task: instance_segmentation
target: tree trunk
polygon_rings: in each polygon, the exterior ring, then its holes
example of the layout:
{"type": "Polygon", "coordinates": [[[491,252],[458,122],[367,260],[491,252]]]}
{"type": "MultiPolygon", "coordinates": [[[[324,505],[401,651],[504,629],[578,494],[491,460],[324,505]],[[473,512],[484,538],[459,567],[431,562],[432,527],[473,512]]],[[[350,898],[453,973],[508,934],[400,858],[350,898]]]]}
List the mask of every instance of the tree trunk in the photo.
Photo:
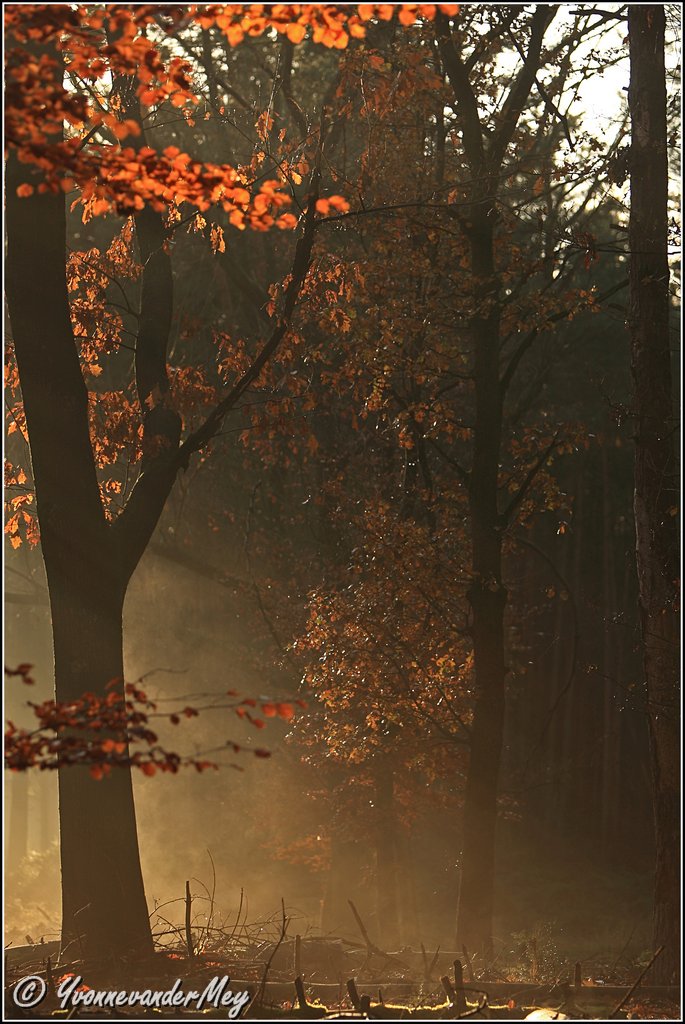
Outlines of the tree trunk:
{"type": "MultiPolygon", "coordinates": [[[[440,13],[436,18],[437,38],[445,73],[453,89],[462,130],[463,145],[473,186],[473,204],[463,223],[470,246],[474,309],[470,325],[474,352],[475,418],[473,458],[469,483],[473,581],[470,591],[475,672],[475,700],[469,773],[465,795],[460,893],[457,928],[459,940],[488,956],[492,950],[492,924],[494,877],[494,855],[498,780],[502,751],[505,703],[504,612],[508,595],[502,583],[502,533],[506,524],[498,509],[498,477],[502,435],[502,410],[509,374],[499,378],[501,305],[500,284],[494,261],[494,235],[503,163],[539,69],[543,37],[556,12],[556,6],[536,5],[529,19],[530,34],[527,51],[506,95],[498,128],[484,130],[478,96],[471,85],[469,71],[461,56],[459,39],[453,35],[447,18],[440,13]]],[[[519,360],[514,358],[508,368],[514,373],[519,360]]]]}
{"type": "Polygon", "coordinates": [[[403,945],[412,945],[421,934],[421,921],[417,899],[416,884],[416,869],[414,859],[411,835],[398,835],[396,839],[397,857],[397,874],[399,903],[400,934],[403,945]]]}
{"type": "Polygon", "coordinates": [[[397,948],[400,941],[398,902],[398,883],[397,842],[394,800],[394,783],[392,770],[382,761],[376,769],[376,834],[375,838],[377,913],[380,944],[387,949],[397,948]]]}
{"type": "Polygon", "coordinates": [[[29,780],[27,774],[17,774],[12,776],[6,790],[9,800],[9,807],[6,850],[6,866],[8,872],[18,872],[24,867],[29,848],[28,841],[29,801],[29,780]]]}
{"type": "MultiPolygon", "coordinates": [[[[69,947],[69,955],[101,956],[126,953],[147,954],[153,949],[141,871],[130,768],[115,768],[104,779],[94,780],[87,767],[71,767],[59,769],[59,796],[62,884],[62,949],[69,947]]],[[[70,701],[90,692],[100,696],[112,692],[106,685],[116,679],[119,690],[123,690],[122,616],[123,589],[102,578],[86,581],[82,577],[73,583],[60,579],[51,584],[56,701],[70,701]]]]}
{"type": "Polygon", "coordinates": [[[615,641],[616,627],[614,619],[617,610],[616,606],[614,552],[614,529],[611,498],[611,477],[607,446],[612,441],[609,434],[601,450],[602,479],[602,609],[603,643],[602,651],[603,697],[602,718],[603,722],[600,815],[601,842],[605,863],[611,864],[617,848],[617,832],[620,797],[619,779],[617,770],[620,763],[620,737],[615,694],[616,687],[621,681],[617,671],[617,660],[615,656],[615,641]]]}
{"type": "Polygon", "coordinates": [[[363,906],[369,895],[363,880],[368,868],[365,856],[368,848],[353,840],[348,839],[334,831],[331,836],[331,862],[326,886],[321,904],[321,931],[323,935],[348,937],[359,942],[359,935],[347,900],[352,899],[357,906],[363,906]]]}
{"type": "MultiPolygon", "coordinates": [[[[70,321],[64,262],[66,231],[64,195],[48,193],[18,199],[17,188],[27,179],[35,183],[38,173],[11,153],[7,166],[7,232],[6,291],[28,429],[41,539],[51,605],[55,668],[55,700],[71,701],[87,692],[103,694],[106,682],[123,676],[121,615],[126,585],[136,561],[115,539],[104,520],[89,435],[86,392],[70,321]]],[[[97,782],[84,767],[60,769],[60,827],[64,944],[79,935],[83,952],[94,955],[150,950],[152,942],[138,856],[130,767],[115,769],[110,779],[97,782]]]]}
{"type": "Polygon", "coordinates": [[[631,158],[630,277],[630,318],[636,419],[634,502],[639,593],[651,752],[656,848],[654,930],[654,947],[665,946],[651,973],[653,982],[672,982],[679,966],[679,696],[677,584],[678,566],[677,502],[673,402],[669,332],[669,272],[667,256],[667,199],[668,179],[664,50],[665,18],[663,5],[628,5],[631,78],[629,96],[632,130],[631,158]]]}
{"type": "Polygon", "coordinates": [[[470,483],[470,499],[473,582],[468,595],[471,606],[475,672],[475,704],[472,728],[470,762],[465,794],[460,889],[457,927],[458,949],[463,942],[471,950],[491,956],[494,891],[494,867],[498,780],[502,749],[505,702],[504,615],[507,593],[502,583],[502,528],[498,508],[498,475],[502,426],[502,403],[499,376],[499,328],[500,314],[499,283],[494,268],[493,203],[484,201],[474,217],[470,237],[472,273],[477,283],[477,311],[471,324],[475,353],[475,382],[476,404],[474,452],[470,483]]]}

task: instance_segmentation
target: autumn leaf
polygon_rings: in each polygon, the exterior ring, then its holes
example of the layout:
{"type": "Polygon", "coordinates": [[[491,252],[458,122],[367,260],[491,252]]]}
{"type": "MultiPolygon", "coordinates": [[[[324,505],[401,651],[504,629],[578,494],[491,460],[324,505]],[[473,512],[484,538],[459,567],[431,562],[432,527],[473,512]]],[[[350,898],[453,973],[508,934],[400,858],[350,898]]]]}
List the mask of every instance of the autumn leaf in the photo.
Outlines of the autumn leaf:
{"type": "Polygon", "coordinates": [[[259,138],[265,141],[270,133],[274,123],[273,117],[269,113],[268,111],[264,111],[259,117],[255,126],[259,138]]]}
{"type": "Polygon", "coordinates": [[[218,252],[222,253],[226,251],[226,245],[223,230],[219,225],[213,225],[210,231],[210,237],[212,250],[214,253],[218,252]]]}

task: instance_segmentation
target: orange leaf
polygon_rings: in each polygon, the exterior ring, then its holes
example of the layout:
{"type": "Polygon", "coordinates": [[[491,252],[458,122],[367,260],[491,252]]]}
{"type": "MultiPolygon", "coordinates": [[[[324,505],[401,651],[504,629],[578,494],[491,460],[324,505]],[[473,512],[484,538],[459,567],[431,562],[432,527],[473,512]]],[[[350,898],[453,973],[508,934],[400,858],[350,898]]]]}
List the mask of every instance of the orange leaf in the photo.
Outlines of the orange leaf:
{"type": "Polygon", "coordinates": [[[298,22],[292,22],[286,26],[286,34],[290,42],[294,44],[297,44],[301,42],[306,34],[306,27],[302,24],[298,22]]]}

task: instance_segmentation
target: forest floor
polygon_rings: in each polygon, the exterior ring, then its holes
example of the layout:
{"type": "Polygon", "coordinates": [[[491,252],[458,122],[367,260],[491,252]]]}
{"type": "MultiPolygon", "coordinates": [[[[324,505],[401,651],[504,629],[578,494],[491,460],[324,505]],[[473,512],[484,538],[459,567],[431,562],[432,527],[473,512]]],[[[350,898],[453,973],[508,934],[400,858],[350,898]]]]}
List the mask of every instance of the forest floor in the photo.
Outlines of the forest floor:
{"type": "Polygon", "coordinates": [[[251,1019],[332,1019],[340,1014],[349,1019],[455,1019],[461,1016],[500,1020],[523,1019],[536,1008],[559,1010],[570,1019],[680,1019],[677,989],[650,987],[648,976],[630,993],[647,965],[635,963],[612,969],[611,963],[594,962],[591,972],[568,970],[568,963],[558,963],[556,976],[545,966],[543,979],[500,963],[499,968],[481,969],[467,960],[466,981],[459,985],[459,965],[454,973],[455,953],[405,949],[395,954],[336,939],[279,939],[188,954],[182,945],[157,952],[153,957],[119,964],[59,961],[56,943],[5,949],[5,1018],[9,1020],[50,1019],[235,1019],[239,1015],[251,1019]],[[70,986],[85,997],[88,992],[168,992],[176,985],[177,992],[208,992],[204,1007],[137,1006],[113,1009],[99,1009],[59,999],[70,986]],[[41,980],[35,984],[45,989],[38,1018],[36,1005],[20,1007],[23,980],[30,976],[41,980]],[[217,1006],[216,993],[244,994],[245,1007],[227,1001],[217,1006]]]}

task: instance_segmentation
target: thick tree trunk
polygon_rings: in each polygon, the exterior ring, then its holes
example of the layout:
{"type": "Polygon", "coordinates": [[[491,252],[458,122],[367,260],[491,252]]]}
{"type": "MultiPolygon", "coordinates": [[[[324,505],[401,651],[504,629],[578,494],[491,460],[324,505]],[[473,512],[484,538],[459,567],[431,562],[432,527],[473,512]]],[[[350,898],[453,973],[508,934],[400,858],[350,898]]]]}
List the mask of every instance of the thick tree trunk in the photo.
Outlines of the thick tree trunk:
{"type": "Polygon", "coordinates": [[[678,568],[677,497],[674,446],[674,423],[669,334],[669,272],[667,256],[667,196],[668,180],[664,51],[665,18],[663,5],[628,5],[631,77],[629,99],[632,124],[630,250],[632,361],[637,422],[635,456],[635,514],[637,563],[651,749],[656,847],[654,945],[665,949],[652,971],[652,981],[670,982],[679,969],[679,930],[679,684],[677,585],[678,568]]]}
{"type": "Polygon", "coordinates": [[[494,890],[494,865],[498,783],[503,737],[505,701],[504,614],[507,594],[502,582],[502,526],[498,509],[498,476],[502,426],[502,403],[499,376],[499,328],[500,314],[499,283],[495,274],[493,224],[496,211],[488,200],[481,205],[473,219],[470,238],[472,270],[476,283],[477,312],[471,324],[475,353],[476,412],[473,462],[470,483],[473,582],[468,595],[471,606],[475,672],[475,701],[469,770],[465,794],[460,889],[457,928],[458,947],[463,943],[471,950],[491,955],[494,890]]]}
{"type": "MultiPolygon", "coordinates": [[[[123,677],[121,615],[125,588],[136,561],[115,539],[105,523],[89,436],[86,392],[71,327],[64,266],[66,236],[64,195],[38,194],[28,199],[17,198],[17,188],[27,178],[35,182],[37,172],[11,154],[7,166],[7,232],[6,290],[29,436],[39,522],[51,604],[55,666],[55,700],[70,701],[88,692],[103,693],[107,680],[123,677]]],[[[82,769],[60,769],[60,828],[64,943],[79,935],[82,951],[96,955],[151,949],[152,942],[139,865],[130,768],[115,769],[111,779],[98,782],[82,769]]]]}
{"type": "MultiPolygon", "coordinates": [[[[62,949],[69,948],[69,955],[103,956],[133,952],[141,955],[152,951],[151,934],[141,872],[130,768],[115,768],[103,780],[94,780],[86,766],[59,769],[59,799],[62,883],[62,949]]],[[[122,623],[123,590],[104,579],[85,581],[82,577],[72,585],[60,579],[51,585],[56,691],[57,701],[71,701],[88,692],[103,696],[112,690],[106,686],[116,679],[119,690],[123,689],[122,623]]]]}

